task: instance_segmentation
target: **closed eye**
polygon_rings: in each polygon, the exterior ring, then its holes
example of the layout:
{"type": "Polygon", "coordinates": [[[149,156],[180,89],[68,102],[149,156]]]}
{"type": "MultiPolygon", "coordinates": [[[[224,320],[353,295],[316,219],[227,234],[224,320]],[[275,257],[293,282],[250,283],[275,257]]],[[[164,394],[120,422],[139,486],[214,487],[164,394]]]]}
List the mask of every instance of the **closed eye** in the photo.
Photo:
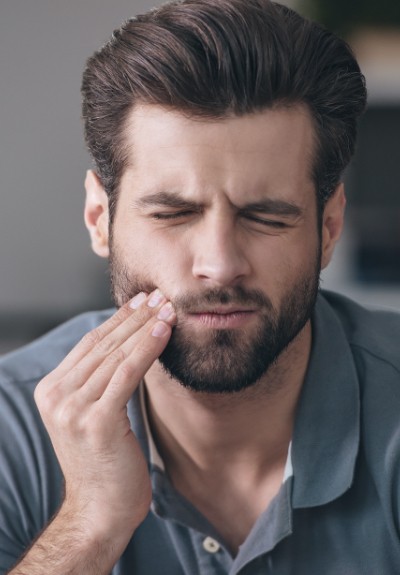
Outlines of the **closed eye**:
{"type": "MultiPolygon", "coordinates": [[[[161,220],[165,221],[170,220],[177,220],[181,218],[186,218],[192,216],[198,212],[191,210],[182,210],[184,211],[172,212],[158,212],[151,214],[152,218],[159,221],[161,220]]],[[[246,219],[264,226],[270,227],[278,229],[283,229],[289,226],[287,223],[281,221],[262,218],[256,216],[251,214],[243,214],[242,217],[246,218],[246,219]]]]}
{"type": "Polygon", "coordinates": [[[171,220],[190,216],[196,213],[190,210],[184,210],[186,211],[172,212],[160,212],[151,214],[151,218],[158,220],[171,220]]]}
{"type": "Polygon", "coordinates": [[[284,222],[277,220],[266,219],[255,216],[251,214],[243,214],[244,215],[242,217],[246,218],[246,219],[262,225],[279,229],[283,229],[289,226],[288,225],[288,224],[284,222]]]}

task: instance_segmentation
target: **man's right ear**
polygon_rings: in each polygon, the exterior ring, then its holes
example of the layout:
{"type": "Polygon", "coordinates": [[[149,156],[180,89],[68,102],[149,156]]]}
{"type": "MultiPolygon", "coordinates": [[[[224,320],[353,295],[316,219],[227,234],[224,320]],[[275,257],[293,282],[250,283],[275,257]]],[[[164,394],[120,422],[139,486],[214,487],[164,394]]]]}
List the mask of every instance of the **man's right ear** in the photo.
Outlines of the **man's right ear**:
{"type": "Polygon", "coordinates": [[[84,216],[85,223],[90,235],[92,248],[95,253],[101,257],[107,258],[109,255],[109,221],[108,198],[100,179],[98,175],[92,170],[88,170],[85,179],[86,199],[85,203],[84,216]]]}

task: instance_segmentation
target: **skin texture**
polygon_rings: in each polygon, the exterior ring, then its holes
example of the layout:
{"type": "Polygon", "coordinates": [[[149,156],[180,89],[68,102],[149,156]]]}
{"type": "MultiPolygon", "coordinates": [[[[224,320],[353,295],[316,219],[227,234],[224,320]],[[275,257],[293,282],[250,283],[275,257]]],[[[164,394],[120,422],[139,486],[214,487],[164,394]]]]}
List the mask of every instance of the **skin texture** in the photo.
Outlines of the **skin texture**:
{"type": "MultiPolygon", "coordinates": [[[[126,402],[144,376],[153,436],[175,487],[209,518],[234,554],[256,520],[279,489],[293,427],[296,405],[307,368],[312,339],[311,326],[307,316],[281,353],[262,376],[236,393],[195,392],[169,376],[157,359],[168,344],[174,325],[181,325],[186,337],[208,347],[217,333],[228,330],[239,347],[258,332],[263,314],[253,298],[248,306],[244,294],[262,294],[267,316],[274,310],[279,315],[305,280],[315,286],[319,268],[328,264],[343,226],[344,190],[340,185],[327,205],[318,231],[315,192],[310,175],[314,146],[314,130],[305,107],[282,108],[218,121],[193,119],[155,106],[141,106],[133,110],[125,131],[131,161],[122,179],[111,239],[109,235],[108,199],[95,172],[87,172],[85,219],[95,253],[103,257],[113,256],[115,297],[121,308],[108,322],[87,336],[58,367],[39,384],[35,397],[65,475],[66,493],[62,508],[19,565],[10,572],[14,575],[52,573],[108,573],[149,509],[151,490],[145,462],[127,421],[126,402]],[[144,289],[133,310],[125,303],[139,287],[144,289]],[[151,335],[155,324],[166,329],[161,336],[151,335]],[[146,296],[157,286],[156,299],[146,296]],[[231,518],[241,516],[240,526],[231,518]]],[[[313,301],[312,289],[305,301],[313,301]]]]}
{"type": "Polygon", "coordinates": [[[152,107],[143,107],[136,110],[129,124],[134,141],[129,141],[134,161],[123,179],[110,251],[114,293],[117,303],[122,303],[138,291],[157,285],[169,296],[178,315],[177,327],[160,359],[171,375],[190,389],[211,392],[239,391],[255,383],[287,345],[305,325],[315,301],[320,273],[320,245],[317,237],[313,185],[309,177],[313,146],[313,133],[307,129],[309,118],[305,110],[286,109],[276,113],[202,123],[152,107]],[[299,133],[298,141],[279,141],[279,133],[291,129],[293,124],[299,133]],[[270,132],[268,146],[264,132],[254,139],[257,122],[270,132]],[[166,269],[174,269],[174,277],[166,277],[166,269]],[[292,158],[290,171],[286,166],[287,154],[292,158]],[[153,262],[150,274],[146,271],[149,262],[153,262]],[[267,170],[263,158],[269,158],[267,170]],[[222,313],[205,313],[216,309],[222,313]],[[273,271],[274,284],[269,280],[273,271]],[[155,245],[147,240],[154,237],[155,245]]]}
{"type": "MultiPolygon", "coordinates": [[[[283,301],[279,310],[275,308],[267,295],[258,289],[250,289],[239,284],[206,288],[199,293],[184,293],[173,299],[173,305],[178,317],[177,324],[167,345],[159,359],[160,363],[170,376],[190,390],[216,394],[237,393],[255,384],[271,367],[279,355],[302,329],[307,321],[314,306],[319,284],[319,252],[310,260],[310,266],[302,272],[283,301]]],[[[113,246],[111,252],[110,267],[115,299],[126,301],[132,294],[147,289],[147,284],[138,273],[130,273],[118,256],[117,249],[113,246]]]]}

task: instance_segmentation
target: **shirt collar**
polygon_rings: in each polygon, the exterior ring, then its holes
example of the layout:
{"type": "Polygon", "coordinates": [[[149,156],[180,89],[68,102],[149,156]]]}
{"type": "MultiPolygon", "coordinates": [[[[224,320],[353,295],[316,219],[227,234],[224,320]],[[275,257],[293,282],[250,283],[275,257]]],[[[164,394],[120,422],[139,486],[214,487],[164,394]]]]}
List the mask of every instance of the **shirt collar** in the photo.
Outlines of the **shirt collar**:
{"type": "Polygon", "coordinates": [[[151,430],[148,417],[146,401],[145,395],[146,391],[145,390],[144,381],[142,381],[139,386],[139,390],[138,390],[143,421],[147,439],[148,450],[149,458],[149,462],[151,466],[156,466],[161,470],[165,472],[165,466],[163,461],[157,449],[151,430]]]}
{"type": "MultiPolygon", "coordinates": [[[[138,389],[140,405],[144,428],[147,440],[147,444],[149,461],[151,467],[156,467],[165,473],[165,465],[157,449],[151,430],[149,422],[146,402],[144,382],[142,381],[140,384],[138,389]]],[[[283,482],[293,475],[293,469],[291,457],[291,444],[289,444],[288,453],[283,476],[283,482]]]]}
{"type": "Polygon", "coordinates": [[[358,379],[350,346],[343,328],[336,314],[323,295],[319,295],[313,317],[313,345],[308,369],[298,405],[292,443],[292,459],[295,477],[293,484],[293,507],[310,507],[324,504],[335,499],[351,486],[359,447],[360,425],[360,404],[358,379]]]}
{"type": "MultiPolygon", "coordinates": [[[[285,469],[284,480],[294,475],[292,501],[294,507],[307,507],[321,505],[333,500],[346,491],[352,483],[359,444],[359,436],[360,404],[358,379],[350,347],[342,326],[336,314],[324,297],[319,295],[313,316],[313,343],[309,365],[298,406],[293,436],[285,469]]],[[[142,382],[128,406],[128,412],[132,426],[151,468],[164,471],[164,465],[151,434],[145,403],[144,385],[142,382]]]]}

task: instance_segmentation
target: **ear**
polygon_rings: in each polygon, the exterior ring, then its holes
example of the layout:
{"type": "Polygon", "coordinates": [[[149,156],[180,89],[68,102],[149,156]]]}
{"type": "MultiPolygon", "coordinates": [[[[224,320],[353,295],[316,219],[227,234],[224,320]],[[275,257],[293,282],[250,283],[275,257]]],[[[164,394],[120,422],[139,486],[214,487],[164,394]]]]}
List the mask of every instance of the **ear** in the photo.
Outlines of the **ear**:
{"type": "Polygon", "coordinates": [[[109,222],[108,197],[98,176],[94,171],[88,169],[85,181],[86,197],[84,215],[85,223],[90,235],[92,248],[95,253],[101,257],[107,258],[109,255],[109,234],[108,230],[109,222]]]}
{"type": "Polygon", "coordinates": [[[322,229],[322,245],[321,266],[323,270],[330,263],[335,246],[341,235],[344,221],[344,214],[346,202],[344,187],[343,183],[340,183],[337,187],[335,191],[326,203],[323,214],[322,229]]]}

